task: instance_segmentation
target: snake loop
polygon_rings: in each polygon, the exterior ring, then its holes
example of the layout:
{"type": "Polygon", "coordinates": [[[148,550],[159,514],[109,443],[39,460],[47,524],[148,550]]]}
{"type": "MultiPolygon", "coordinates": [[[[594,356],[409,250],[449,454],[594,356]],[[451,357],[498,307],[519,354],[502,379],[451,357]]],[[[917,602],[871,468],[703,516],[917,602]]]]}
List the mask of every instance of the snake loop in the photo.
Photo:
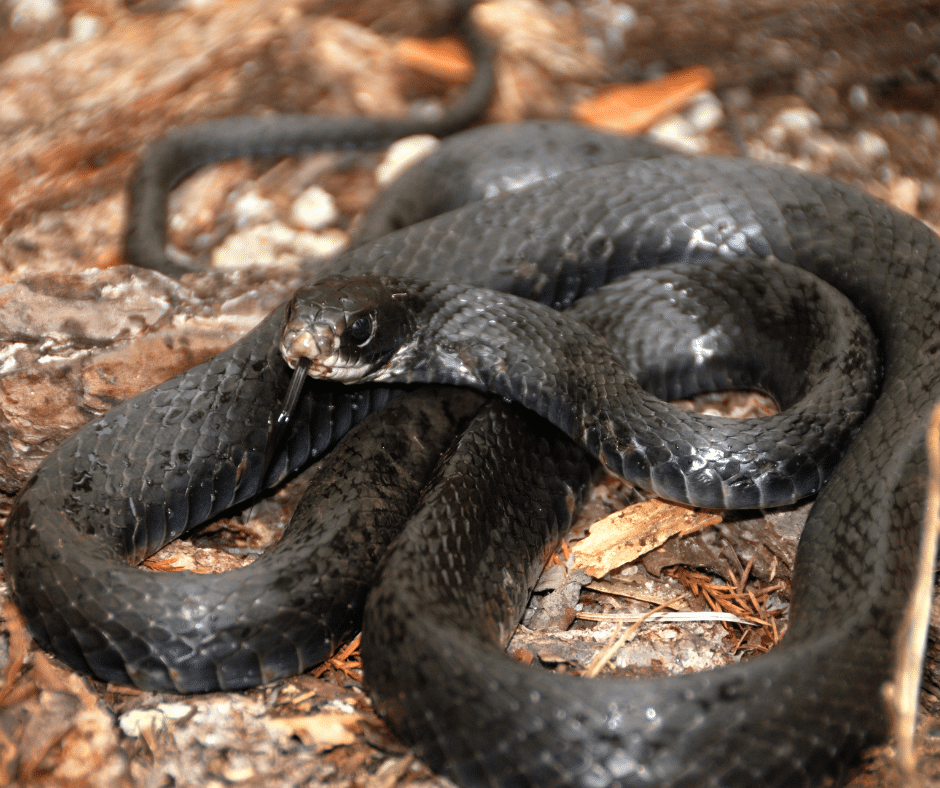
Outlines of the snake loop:
{"type": "MultiPolygon", "coordinates": [[[[466,206],[373,240],[326,263],[309,263],[312,282],[332,274],[438,282],[395,290],[429,311],[428,335],[460,331],[462,316],[475,315],[463,333],[484,338],[466,359],[453,348],[424,357],[428,378],[467,383],[476,373],[484,387],[536,406],[612,465],[677,498],[700,488],[706,501],[750,505],[819,488],[796,558],[790,628],[783,643],[763,658],[711,672],[656,681],[610,682],[546,676],[506,661],[499,653],[540,555],[566,522],[589,474],[580,455],[547,428],[527,444],[538,460],[519,463],[513,482],[538,494],[537,517],[512,518],[522,507],[485,493],[506,474],[492,468],[478,449],[488,433],[512,448],[526,442],[495,409],[449,454],[417,516],[382,564],[381,579],[366,605],[364,645],[368,679],[392,724],[431,765],[469,786],[814,785],[886,733],[880,691],[893,666],[896,628],[908,596],[923,507],[924,430],[930,408],[940,397],[940,241],[925,225],[847,186],[795,170],[745,161],[658,155],[655,159],[596,167],[466,206]],[[532,317],[531,338],[551,345],[559,334],[538,331],[550,314],[515,297],[562,309],[635,270],[678,265],[710,270],[725,262],[773,259],[810,272],[839,290],[868,321],[882,351],[883,384],[864,424],[851,420],[871,405],[868,392],[844,408],[849,422],[807,431],[846,447],[808,460],[783,437],[768,440],[776,464],[762,482],[760,462],[736,444],[695,483],[684,481],[705,448],[654,432],[604,433],[629,410],[644,410],[668,430],[671,416],[629,383],[627,405],[582,391],[561,366],[554,371],[573,399],[548,399],[513,382],[499,365],[522,370],[527,352],[499,358],[509,301],[532,317]],[[467,511],[499,505],[490,528],[467,535],[450,522],[434,536],[435,511],[468,500],[467,511]],[[465,492],[451,469],[484,466],[465,492]],[[439,577],[438,585],[417,582],[424,570],[439,577]],[[541,527],[538,540],[512,523],[541,527]],[[443,555],[428,549],[429,535],[447,549],[443,555]],[[503,303],[478,288],[508,293],[503,303]]],[[[22,490],[6,523],[4,554],[12,592],[38,642],[76,669],[104,680],[186,692],[249,686],[303,669],[328,654],[338,632],[349,632],[366,592],[345,570],[345,550],[361,533],[326,521],[319,542],[299,531],[258,568],[209,581],[184,572],[167,579],[127,566],[229,507],[246,501],[325,451],[354,426],[384,448],[369,465],[369,477],[405,476],[407,446],[363,419],[402,394],[400,386],[305,382],[283,442],[271,440],[292,373],[279,352],[286,304],[224,353],[110,410],[57,447],[22,490]],[[332,598],[328,583],[335,578],[352,601],[332,598]],[[244,619],[243,592],[251,595],[257,620],[244,619]],[[316,568],[312,573],[293,564],[300,553],[316,568]]],[[[382,346],[381,321],[345,320],[351,339],[399,374],[421,342],[407,343],[403,353],[382,346]]],[[[598,347],[593,334],[575,333],[563,352],[578,363],[598,347]]],[[[451,424],[470,420],[478,402],[438,409],[451,424]]],[[[849,371],[874,364],[858,351],[845,362],[849,371]]],[[[313,334],[309,347],[333,346],[328,332],[313,334]]],[[[415,416],[418,435],[438,416],[415,416]]],[[[346,467],[356,469],[360,449],[353,448],[346,467]]],[[[606,355],[599,366],[620,377],[606,355]]]]}

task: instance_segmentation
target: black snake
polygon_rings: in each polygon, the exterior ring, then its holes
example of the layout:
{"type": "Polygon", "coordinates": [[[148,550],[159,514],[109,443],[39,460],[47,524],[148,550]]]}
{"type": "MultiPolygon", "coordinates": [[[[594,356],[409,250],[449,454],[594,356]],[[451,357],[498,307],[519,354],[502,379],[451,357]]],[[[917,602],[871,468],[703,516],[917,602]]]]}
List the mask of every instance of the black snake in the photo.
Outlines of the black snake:
{"type": "MultiPolygon", "coordinates": [[[[545,427],[533,439],[510,429],[521,418],[493,408],[481,415],[482,432],[471,432],[450,454],[418,516],[382,564],[381,580],[366,606],[363,653],[368,677],[393,725],[431,765],[468,785],[795,785],[816,783],[886,731],[880,691],[893,666],[895,632],[909,592],[922,515],[925,417],[940,393],[936,359],[940,344],[940,241],[924,225],[843,184],[785,168],[733,160],[666,156],[585,170],[441,215],[349,251],[329,264],[329,272],[445,280],[458,271],[462,286],[493,288],[561,308],[634,269],[676,264],[709,267],[713,261],[774,258],[808,270],[845,294],[869,321],[881,347],[884,380],[878,399],[819,495],[800,543],[790,629],[782,645],[761,659],[712,672],[645,682],[587,681],[542,674],[508,662],[496,649],[516,615],[545,541],[497,529],[433,535],[432,507],[463,501],[461,513],[494,505],[485,485],[463,492],[451,490],[479,459],[481,435],[498,435],[511,463],[519,446],[540,459],[516,463],[518,491],[491,522],[505,525],[534,518],[551,538],[566,521],[589,473],[581,456],[545,427]],[[516,504],[523,490],[536,496],[535,516],[516,504]],[[446,581],[435,586],[418,581],[421,566],[446,581]]],[[[7,522],[5,553],[13,593],[38,641],[77,669],[102,679],[182,691],[244,687],[301,669],[329,652],[337,633],[351,629],[354,604],[341,600],[307,617],[287,613],[294,601],[316,597],[328,584],[309,579],[301,592],[290,586],[292,542],[280,551],[280,575],[255,570],[210,590],[198,577],[174,575],[170,581],[127,567],[195,525],[280,480],[399,393],[395,388],[306,383],[281,444],[275,417],[292,376],[278,349],[286,306],[223,354],[105,413],[60,446],[25,485],[7,522]],[[244,581],[258,590],[258,624],[251,626],[228,613],[227,600],[244,581]]],[[[334,531],[327,544],[309,550],[328,580],[347,544],[362,537],[334,531]]],[[[690,465],[681,463],[653,480],[675,498],[690,465]]],[[[475,405],[444,406],[443,418],[463,423],[475,405]]],[[[595,435],[599,455],[615,467],[617,454],[595,435]]],[[[790,461],[800,479],[822,475],[790,461]]],[[[761,502],[745,484],[744,504],[761,502]]]]}

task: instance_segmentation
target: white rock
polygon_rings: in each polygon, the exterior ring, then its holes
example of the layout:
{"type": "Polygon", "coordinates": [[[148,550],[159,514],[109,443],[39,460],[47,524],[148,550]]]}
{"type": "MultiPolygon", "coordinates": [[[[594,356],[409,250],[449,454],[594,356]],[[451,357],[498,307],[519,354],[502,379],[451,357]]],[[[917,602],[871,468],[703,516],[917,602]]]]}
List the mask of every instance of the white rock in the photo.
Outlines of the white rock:
{"type": "Polygon", "coordinates": [[[866,87],[860,84],[856,84],[851,87],[849,91],[848,98],[850,106],[857,112],[861,112],[868,108],[869,104],[869,93],[866,87]]]}
{"type": "Polygon", "coordinates": [[[322,257],[331,255],[342,249],[348,241],[346,234],[339,230],[329,230],[319,233],[296,230],[280,222],[275,221],[248,228],[229,236],[212,251],[212,266],[223,268],[239,268],[253,265],[268,266],[290,264],[307,257],[322,257]]]}
{"type": "Polygon", "coordinates": [[[791,108],[780,111],[774,119],[773,123],[778,125],[789,131],[801,133],[808,133],[820,127],[821,123],[819,115],[811,109],[805,108],[791,108]]]}
{"type": "Polygon", "coordinates": [[[10,13],[10,23],[13,28],[28,29],[37,28],[55,22],[62,14],[62,4],[57,0],[17,0],[11,4],[10,13]]]}
{"type": "Polygon", "coordinates": [[[940,123],[932,116],[924,113],[919,120],[919,132],[926,138],[928,142],[935,143],[940,137],[940,123]]]}
{"type": "Polygon", "coordinates": [[[176,720],[183,719],[193,712],[193,708],[190,704],[178,702],[167,702],[161,703],[156,707],[169,719],[176,720]]]}
{"type": "Polygon", "coordinates": [[[696,133],[703,134],[709,132],[720,124],[724,117],[724,111],[720,100],[712,92],[704,92],[695,99],[693,104],[684,114],[696,133]]]}
{"type": "Polygon", "coordinates": [[[105,24],[101,17],[83,11],[74,14],[69,23],[69,38],[76,41],[88,41],[98,37],[104,32],[105,24]]]}
{"type": "Polygon", "coordinates": [[[441,142],[433,135],[414,135],[397,141],[390,146],[383,161],[376,170],[376,179],[381,186],[385,186],[392,182],[406,169],[435,150],[441,142]]]}
{"type": "Polygon", "coordinates": [[[886,160],[890,154],[890,149],[887,142],[880,136],[868,131],[863,130],[856,133],[854,142],[860,158],[868,163],[886,160]]]}
{"type": "Polygon", "coordinates": [[[339,212],[332,196],[319,186],[311,186],[302,192],[295,200],[291,206],[290,213],[291,219],[296,225],[311,230],[320,230],[334,223],[339,217],[339,212]]]}
{"type": "Polygon", "coordinates": [[[336,228],[331,228],[318,232],[298,232],[295,239],[295,248],[301,253],[301,257],[308,258],[322,258],[329,257],[339,252],[349,244],[349,237],[347,233],[336,228]]]}
{"type": "Polygon", "coordinates": [[[806,138],[813,132],[819,129],[821,121],[817,113],[807,108],[796,107],[783,110],[777,114],[773,120],[769,123],[763,135],[770,145],[775,148],[780,147],[786,140],[795,136],[799,138],[806,138]]]}
{"type": "Polygon", "coordinates": [[[632,6],[622,3],[611,3],[611,9],[612,11],[610,21],[611,25],[621,37],[627,31],[634,27],[639,18],[637,13],[632,6]]]}
{"type": "Polygon", "coordinates": [[[289,248],[296,234],[295,230],[279,222],[261,224],[227,236],[224,241],[213,250],[212,263],[214,267],[237,268],[253,265],[273,265],[277,263],[285,247],[289,248]]]}
{"type": "Polygon", "coordinates": [[[160,731],[165,730],[167,726],[167,720],[181,720],[194,711],[190,705],[179,703],[162,703],[155,709],[135,709],[119,716],[119,725],[123,733],[130,738],[138,738],[145,730],[160,731]]]}
{"type": "Polygon", "coordinates": [[[654,126],[647,132],[648,136],[657,141],[680,152],[689,153],[701,153],[705,148],[705,142],[700,138],[696,136],[696,130],[688,120],[680,115],[676,114],[668,117],[654,126]]]}
{"type": "MultiPolygon", "coordinates": [[[[624,45],[624,34],[637,24],[639,17],[634,8],[628,4],[606,0],[588,4],[581,12],[592,21],[603,33],[605,40],[593,39],[597,47],[599,56],[603,56],[606,50],[613,52],[622,52],[624,45]]],[[[558,5],[562,9],[570,14],[570,5],[558,5]]]]}
{"type": "Polygon", "coordinates": [[[256,223],[273,219],[276,214],[276,207],[272,201],[262,196],[254,190],[250,190],[237,197],[233,205],[233,209],[236,225],[241,228],[256,223]]]}

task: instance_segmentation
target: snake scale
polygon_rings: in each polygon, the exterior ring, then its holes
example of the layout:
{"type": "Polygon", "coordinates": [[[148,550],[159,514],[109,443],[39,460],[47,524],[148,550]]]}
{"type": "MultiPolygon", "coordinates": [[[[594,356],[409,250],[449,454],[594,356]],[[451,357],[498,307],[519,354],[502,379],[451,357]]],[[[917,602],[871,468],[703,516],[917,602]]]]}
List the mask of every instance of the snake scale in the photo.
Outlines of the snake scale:
{"type": "MultiPolygon", "coordinates": [[[[368,680],[391,724],[434,768],[469,786],[812,785],[841,770],[861,748],[886,733],[881,687],[894,665],[894,637],[909,594],[923,508],[926,416],[940,394],[940,241],[925,225],[850,187],[796,170],[744,161],[666,155],[583,170],[461,208],[378,238],[330,261],[325,273],[461,281],[563,308],[630,271],[664,265],[711,266],[725,260],[774,259],[805,269],[845,294],[870,323],[882,351],[883,381],[877,400],[818,496],[801,539],[795,572],[791,624],[782,644],[760,659],[701,674],[646,681],[580,680],[517,666],[499,653],[537,563],[569,518],[589,474],[582,455],[556,434],[519,414],[503,406],[487,406],[435,474],[438,481],[387,558],[365,608],[363,656],[368,680]],[[535,514],[514,503],[493,516],[490,486],[507,473],[489,466],[480,448],[493,434],[516,462],[514,481],[536,497],[535,514]],[[494,526],[462,535],[463,517],[440,521],[458,499],[463,514],[482,509],[494,526]],[[421,570],[443,580],[419,583],[421,570]]],[[[228,620],[226,589],[206,598],[196,578],[174,576],[177,597],[169,600],[166,582],[128,566],[206,519],[257,494],[324,451],[353,426],[400,394],[394,385],[347,388],[337,383],[306,382],[282,443],[275,445],[276,415],[293,376],[279,352],[286,305],[221,355],[111,410],[64,442],[25,485],[8,520],[4,550],[13,593],[38,641],[77,669],[103,679],[183,692],[247,686],[299,669],[330,651],[336,627],[349,629],[348,610],[339,609],[296,623],[284,613],[292,591],[270,575],[254,576],[260,607],[271,606],[271,625],[246,642],[241,621],[228,620]],[[320,649],[303,656],[293,639],[319,640],[320,649]],[[204,632],[210,618],[222,634],[204,632]]],[[[465,423],[476,405],[445,406],[447,420],[465,423]]]]}

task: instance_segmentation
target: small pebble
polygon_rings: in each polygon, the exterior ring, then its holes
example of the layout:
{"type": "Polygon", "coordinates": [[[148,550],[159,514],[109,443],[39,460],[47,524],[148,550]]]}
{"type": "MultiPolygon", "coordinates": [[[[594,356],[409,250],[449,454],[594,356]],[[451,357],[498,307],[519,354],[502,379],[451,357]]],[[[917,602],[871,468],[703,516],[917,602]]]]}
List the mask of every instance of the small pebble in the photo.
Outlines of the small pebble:
{"type": "Polygon", "coordinates": [[[677,114],[668,117],[651,128],[646,134],[653,139],[680,152],[689,153],[698,153],[703,151],[705,147],[703,140],[697,136],[696,131],[692,124],[682,116],[677,114]]]}
{"type": "Polygon", "coordinates": [[[712,92],[704,92],[695,99],[693,104],[684,114],[696,133],[701,134],[707,133],[717,127],[722,121],[724,117],[724,111],[720,100],[712,92]]]}
{"type": "Polygon", "coordinates": [[[223,775],[229,784],[244,782],[256,776],[256,771],[243,753],[233,753],[228,756],[230,760],[226,762],[220,767],[223,775]]]}
{"type": "Polygon", "coordinates": [[[290,215],[293,223],[308,230],[320,230],[336,222],[339,217],[339,213],[332,195],[327,192],[319,186],[311,186],[305,190],[296,198],[291,206],[290,215]]]}
{"type": "Polygon", "coordinates": [[[10,6],[10,25],[15,29],[36,29],[55,22],[60,18],[63,12],[62,5],[58,0],[18,0],[10,6]]]}
{"type": "Polygon", "coordinates": [[[864,161],[868,163],[882,161],[886,160],[890,154],[890,149],[886,141],[880,136],[869,131],[861,130],[855,136],[855,144],[859,157],[864,161]]]}
{"type": "Polygon", "coordinates": [[[296,230],[280,222],[274,221],[251,227],[228,236],[212,253],[212,266],[222,268],[237,268],[255,265],[268,266],[294,263],[303,258],[313,257],[318,258],[329,256],[341,250],[348,241],[347,235],[339,230],[328,230],[318,233],[296,230]]]}
{"type": "Polygon", "coordinates": [[[821,121],[819,115],[815,112],[807,108],[791,108],[780,111],[774,119],[773,123],[778,125],[789,131],[805,134],[817,129],[821,126],[821,121]]]}
{"type": "Polygon", "coordinates": [[[193,707],[187,703],[169,702],[164,703],[160,703],[157,707],[167,718],[175,720],[183,719],[193,712],[193,707]]]}
{"type": "Polygon", "coordinates": [[[777,114],[765,130],[763,136],[773,148],[778,148],[788,139],[794,137],[806,139],[822,125],[819,115],[810,109],[801,107],[795,107],[783,110],[777,114]]]}
{"type": "Polygon", "coordinates": [[[104,21],[98,16],[85,12],[79,12],[74,14],[69,23],[69,38],[75,41],[83,42],[97,38],[104,32],[105,26],[104,21]]]}
{"type": "Polygon", "coordinates": [[[869,94],[867,88],[863,85],[856,84],[850,88],[848,98],[850,106],[857,112],[861,112],[867,109],[869,105],[869,94]]]}
{"type": "Polygon", "coordinates": [[[254,265],[272,265],[277,264],[285,248],[290,248],[297,233],[291,228],[279,222],[272,222],[258,225],[230,235],[212,251],[212,266],[223,268],[239,268],[254,265]]]}
{"type": "Polygon", "coordinates": [[[936,143],[940,137],[940,124],[934,116],[924,113],[920,118],[918,124],[918,130],[923,137],[930,143],[936,143]]]}
{"type": "Polygon", "coordinates": [[[295,238],[295,247],[303,258],[324,258],[333,256],[343,250],[350,243],[348,234],[336,228],[329,228],[319,232],[298,232],[295,238]]]}
{"type": "MultiPolygon", "coordinates": [[[[599,55],[603,56],[606,50],[614,54],[622,52],[624,45],[624,34],[636,25],[639,16],[633,7],[624,3],[614,2],[610,0],[605,1],[587,6],[583,13],[603,32],[604,40],[594,39],[599,46],[599,55]]],[[[570,6],[563,7],[570,13],[570,6]]]]}
{"type": "Polygon", "coordinates": [[[240,228],[253,224],[273,219],[276,214],[276,207],[272,201],[261,196],[258,192],[252,190],[244,193],[237,197],[233,205],[233,209],[236,225],[240,228]]]}
{"type": "Polygon", "coordinates": [[[421,159],[429,155],[439,146],[440,142],[437,138],[431,135],[415,135],[398,140],[390,146],[383,161],[376,170],[376,180],[382,186],[386,186],[395,180],[406,169],[421,159]]]}
{"type": "Polygon", "coordinates": [[[181,703],[162,703],[155,709],[135,709],[119,716],[119,724],[123,733],[130,738],[136,738],[140,736],[143,730],[166,730],[166,720],[180,720],[192,713],[193,709],[190,705],[181,703]]]}
{"type": "Polygon", "coordinates": [[[156,709],[136,709],[119,716],[119,725],[124,735],[130,738],[139,738],[143,730],[158,731],[166,730],[166,717],[156,709]]]}
{"type": "Polygon", "coordinates": [[[635,26],[639,19],[638,14],[632,6],[622,3],[612,3],[611,7],[612,11],[610,20],[611,24],[620,36],[635,26]]]}

